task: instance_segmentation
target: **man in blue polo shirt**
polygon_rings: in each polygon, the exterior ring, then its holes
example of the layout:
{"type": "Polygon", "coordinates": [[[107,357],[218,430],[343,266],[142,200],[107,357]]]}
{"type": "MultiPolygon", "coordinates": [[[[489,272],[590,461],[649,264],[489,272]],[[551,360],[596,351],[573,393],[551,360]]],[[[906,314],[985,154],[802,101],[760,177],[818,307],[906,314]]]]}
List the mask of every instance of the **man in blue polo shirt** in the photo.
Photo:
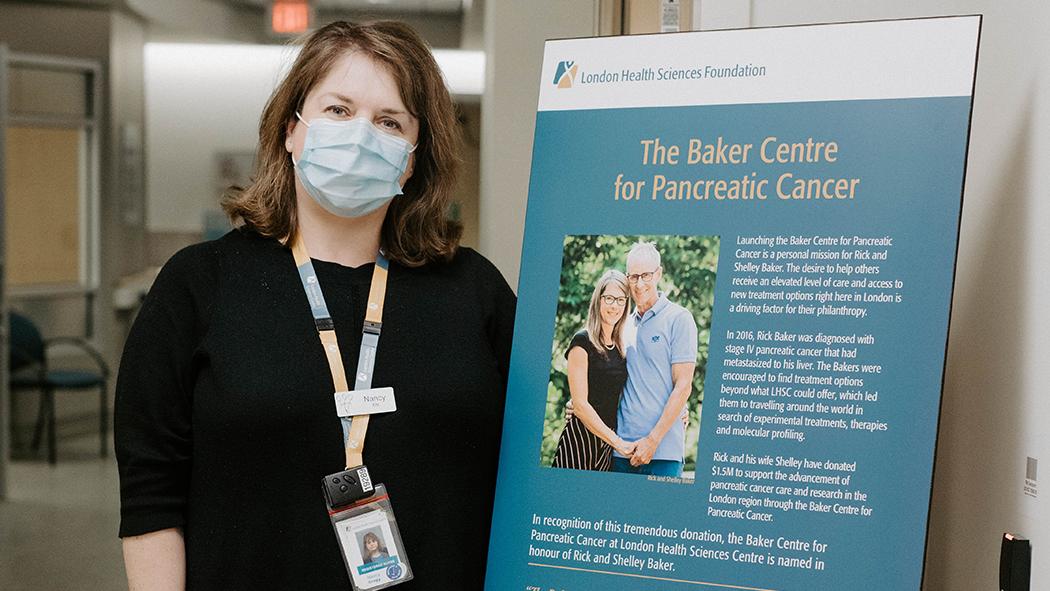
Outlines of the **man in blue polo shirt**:
{"type": "Polygon", "coordinates": [[[668,300],[657,288],[662,275],[660,254],[652,243],[639,242],[632,247],[627,257],[627,273],[629,285],[636,308],[632,315],[635,328],[634,339],[627,341],[626,352],[628,378],[618,410],[617,435],[628,441],[637,442],[631,458],[615,454],[613,460],[613,471],[680,477],[684,468],[685,426],[683,418],[691,390],[697,352],[697,327],[692,314],[685,308],[668,300]]]}

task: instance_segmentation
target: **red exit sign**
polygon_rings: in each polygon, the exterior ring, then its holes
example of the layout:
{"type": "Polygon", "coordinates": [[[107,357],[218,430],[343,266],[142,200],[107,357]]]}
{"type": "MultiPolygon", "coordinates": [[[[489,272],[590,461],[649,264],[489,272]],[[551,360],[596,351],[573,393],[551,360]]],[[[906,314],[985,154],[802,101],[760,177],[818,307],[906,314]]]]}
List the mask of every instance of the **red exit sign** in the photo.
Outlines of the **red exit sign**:
{"type": "Polygon", "coordinates": [[[272,5],[270,22],[271,30],[276,34],[288,35],[293,34],[299,34],[307,31],[310,24],[310,7],[306,0],[276,0],[272,5]]]}

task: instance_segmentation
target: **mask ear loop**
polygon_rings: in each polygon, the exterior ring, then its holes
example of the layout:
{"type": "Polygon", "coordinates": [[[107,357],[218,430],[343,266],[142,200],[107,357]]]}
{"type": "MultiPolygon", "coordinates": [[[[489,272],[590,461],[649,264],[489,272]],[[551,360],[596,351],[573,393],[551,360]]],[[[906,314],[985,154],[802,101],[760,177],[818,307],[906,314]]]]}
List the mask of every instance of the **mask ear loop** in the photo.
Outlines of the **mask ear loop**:
{"type": "MultiPolygon", "coordinates": [[[[297,109],[295,112],[296,117],[307,127],[310,128],[310,123],[303,118],[297,109]]],[[[298,164],[294,157],[294,154],[289,150],[289,155],[291,160],[293,164],[293,169],[298,170],[298,164]]]]}

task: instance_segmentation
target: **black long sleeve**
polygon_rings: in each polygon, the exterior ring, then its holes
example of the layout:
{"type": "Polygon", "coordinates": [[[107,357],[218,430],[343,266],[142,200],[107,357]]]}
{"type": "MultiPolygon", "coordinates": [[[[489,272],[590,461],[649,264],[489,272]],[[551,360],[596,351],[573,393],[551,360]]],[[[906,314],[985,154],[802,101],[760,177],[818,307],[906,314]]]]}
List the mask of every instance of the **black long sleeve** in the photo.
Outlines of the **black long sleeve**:
{"type": "MultiPolygon", "coordinates": [[[[346,589],[350,587],[322,501],[320,478],[343,467],[341,427],[334,411],[332,381],[290,252],[276,241],[236,229],[222,239],[181,250],[163,269],[136,320],[124,351],[117,387],[116,434],[121,480],[121,536],[131,536],[171,527],[182,527],[186,540],[188,585],[190,589],[291,588],[346,589]]],[[[416,579],[399,589],[480,589],[484,571],[499,445],[515,298],[497,269],[471,249],[461,249],[452,262],[411,269],[392,264],[373,384],[394,387],[398,411],[371,418],[364,458],[375,479],[387,484],[416,579]],[[448,561],[450,547],[460,559],[448,561]]],[[[356,364],[372,265],[355,268],[314,261],[349,372],[356,364]]]]}

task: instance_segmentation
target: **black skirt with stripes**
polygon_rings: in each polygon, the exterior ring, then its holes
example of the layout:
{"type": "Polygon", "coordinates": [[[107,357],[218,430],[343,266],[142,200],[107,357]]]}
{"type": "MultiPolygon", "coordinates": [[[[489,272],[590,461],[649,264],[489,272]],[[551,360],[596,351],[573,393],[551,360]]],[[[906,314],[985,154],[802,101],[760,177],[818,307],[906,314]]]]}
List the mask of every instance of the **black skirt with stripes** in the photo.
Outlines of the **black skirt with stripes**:
{"type": "Polygon", "coordinates": [[[560,436],[552,466],[555,467],[584,470],[607,471],[611,470],[611,460],[612,448],[598,437],[589,431],[580,420],[573,416],[567,420],[564,428],[560,436]]]}

